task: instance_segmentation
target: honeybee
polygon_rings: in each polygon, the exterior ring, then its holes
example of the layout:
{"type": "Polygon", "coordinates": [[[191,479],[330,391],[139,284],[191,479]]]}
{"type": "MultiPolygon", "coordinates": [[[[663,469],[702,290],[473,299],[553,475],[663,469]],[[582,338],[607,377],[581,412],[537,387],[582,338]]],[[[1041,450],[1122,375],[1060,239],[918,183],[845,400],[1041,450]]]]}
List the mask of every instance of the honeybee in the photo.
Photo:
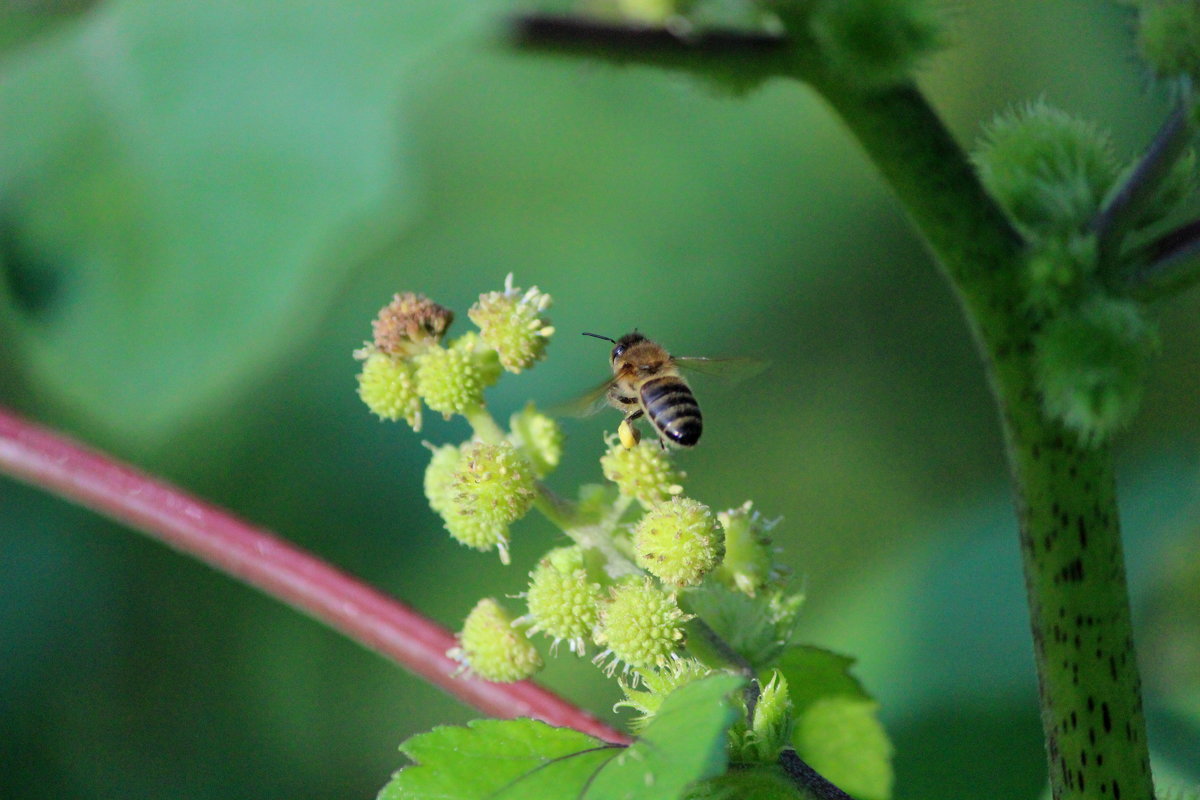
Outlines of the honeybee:
{"type": "MultiPolygon", "coordinates": [[[[617,432],[625,448],[633,448],[640,440],[640,433],[633,423],[643,417],[649,421],[664,447],[668,444],[689,448],[697,444],[703,431],[702,412],[689,385],[680,373],[680,367],[697,367],[711,371],[715,364],[733,364],[733,361],[698,358],[679,358],[671,356],[667,350],[635,330],[616,340],[594,333],[582,334],[614,343],[610,358],[613,376],[584,398],[588,406],[603,401],[626,414],[617,432]]],[[[748,362],[740,360],[738,365],[743,371],[748,362]]]]}

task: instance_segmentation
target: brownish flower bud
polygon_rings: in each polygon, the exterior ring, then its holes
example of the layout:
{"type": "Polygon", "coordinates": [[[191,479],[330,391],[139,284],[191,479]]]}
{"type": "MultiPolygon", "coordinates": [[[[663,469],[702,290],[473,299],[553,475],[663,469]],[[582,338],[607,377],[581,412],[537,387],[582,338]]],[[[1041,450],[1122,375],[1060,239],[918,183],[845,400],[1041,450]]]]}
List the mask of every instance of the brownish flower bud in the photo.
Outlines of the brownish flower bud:
{"type": "Polygon", "coordinates": [[[406,292],[401,294],[395,294],[391,303],[382,308],[372,324],[375,347],[382,352],[401,357],[408,357],[430,345],[438,343],[454,319],[453,312],[437,304],[420,294],[406,292]]]}

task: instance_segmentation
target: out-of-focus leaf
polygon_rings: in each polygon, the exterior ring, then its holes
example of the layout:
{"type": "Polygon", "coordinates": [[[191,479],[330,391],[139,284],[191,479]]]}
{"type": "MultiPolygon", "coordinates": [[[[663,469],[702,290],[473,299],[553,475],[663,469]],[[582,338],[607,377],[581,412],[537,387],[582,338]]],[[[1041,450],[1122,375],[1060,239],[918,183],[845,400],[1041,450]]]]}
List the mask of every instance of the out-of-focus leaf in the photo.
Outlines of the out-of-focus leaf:
{"type": "Polygon", "coordinates": [[[0,306],[38,385],[122,435],[153,438],[305,336],[350,268],[395,235],[413,208],[417,181],[406,163],[401,93],[423,54],[476,11],[463,2],[365,0],[351,5],[320,0],[275,5],[233,2],[159,4],[129,1],[99,5],[72,25],[9,56],[0,79],[0,306]]]}

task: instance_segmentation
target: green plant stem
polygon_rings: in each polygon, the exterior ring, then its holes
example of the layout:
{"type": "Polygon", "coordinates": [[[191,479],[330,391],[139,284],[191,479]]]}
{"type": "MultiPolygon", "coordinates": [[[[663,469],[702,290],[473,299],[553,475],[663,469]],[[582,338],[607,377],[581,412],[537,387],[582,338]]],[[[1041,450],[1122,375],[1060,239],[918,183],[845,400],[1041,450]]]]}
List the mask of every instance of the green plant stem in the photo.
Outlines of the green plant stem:
{"type": "Polygon", "coordinates": [[[1016,502],[1053,796],[1058,800],[1085,798],[1153,800],[1153,791],[1121,546],[1111,453],[1107,447],[1088,448],[1044,415],[1032,364],[1036,331],[1024,320],[1018,281],[1023,246],[997,205],[987,196],[962,152],[915,87],[903,86],[869,95],[857,94],[833,81],[816,80],[815,85],[841,115],[888,180],[932,248],[961,301],[988,368],[990,382],[1000,408],[1016,502]]]}
{"type": "Polygon", "coordinates": [[[499,426],[485,406],[480,406],[479,408],[467,411],[464,415],[471,427],[476,438],[489,445],[497,445],[505,441],[506,437],[504,430],[499,426]]]}
{"type": "MultiPolygon", "coordinates": [[[[592,56],[617,63],[638,63],[685,71],[728,85],[752,86],[769,77],[787,76],[811,84],[840,115],[892,187],[911,219],[926,239],[956,293],[983,358],[1001,414],[1015,495],[1053,797],[1063,799],[1152,800],[1153,795],[1118,522],[1111,455],[1107,447],[1087,448],[1043,414],[1033,364],[1036,332],[1025,317],[1019,278],[1025,246],[1002,211],[986,193],[964,153],[915,86],[905,84],[873,91],[859,90],[824,69],[810,42],[794,41],[789,49],[735,58],[682,46],[680,42],[607,32],[605,37],[585,35],[575,41],[560,28],[553,41],[540,42],[525,29],[519,40],[524,49],[592,56]]],[[[1104,235],[1118,238],[1122,222],[1149,196],[1140,188],[1128,200],[1121,200],[1104,235]]],[[[1140,187],[1158,185],[1161,160],[1154,158],[1140,187]]],[[[1165,140],[1171,151],[1180,140],[1172,128],[1165,140]]]]}

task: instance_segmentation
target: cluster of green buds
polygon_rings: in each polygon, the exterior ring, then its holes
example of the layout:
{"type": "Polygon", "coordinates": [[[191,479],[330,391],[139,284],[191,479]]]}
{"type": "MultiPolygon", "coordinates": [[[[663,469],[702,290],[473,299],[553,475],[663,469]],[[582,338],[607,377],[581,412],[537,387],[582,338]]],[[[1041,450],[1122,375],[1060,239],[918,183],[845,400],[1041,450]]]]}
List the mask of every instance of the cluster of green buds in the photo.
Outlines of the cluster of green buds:
{"type": "Polygon", "coordinates": [[[998,201],[1027,245],[1020,285],[1024,308],[1019,309],[1033,335],[1033,367],[1045,414],[1073,432],[1082,443],[1101,444],[1131,419],[1139,404],[1148,362],[1157,350],[1156,328],[1126,279],[1139,251],[1126,243],[1173,212],[1193,190],[1194,156],[1181,145],[1177,159],[1147,169],[1144,162],[1121,163],[1106,132],[1038,101],[996,118],[974,157],[985,187],[998,201]]]}
{"type": "MultiPolygon", "coordinates": [[[[506,371],[519,374],[542,359],[553,328],[543,315],[552,299],[540,290],[515,288],[510,275],[502,291],[483,293],[467,315],[479,328],[447,341],[452,312],[415,293],[397,294],[374,321],[374,339],[355,354],[362,362],[358,394],[381,419],[403,420],[419,431],[422,409],[465,417],[474,434],[466,443],[433,445],[424,483],[428,501],[454,539],[479,551],[495,550],[507,565],[512,525],[535,508],[571,540],[540,557],[520,595],[526,608],[514,611],[493,597],[480,600],[467,617],[451,655],[470,673],[487,680],[506,682],[528,678],[544,666],[534,638],[546,636],[550,656],[564,643],[571,654],[590,657],[610,675],[620,669],[628,706],[637,710],[644,725],[670,690],[721,669],[768,674],[771,660],[791,638],[801,597],[787,591],[785,573],[775,563],[765,524],[747,503],[719,513],[684,492],[684,473],[672,462],[674,452],[657,441],[624,442],[611,432],[603,435],[599,471],[608,482],[583,486],[574,501],[558,495],[542,482],[562,459],[563,433],[555,420],[528,404],[501,427],[487,408],[484,391],[506,371]]],[[[738,734],[741,750],[773,758],[787,726],[786,682],[771,681],[738,734]]]]}

